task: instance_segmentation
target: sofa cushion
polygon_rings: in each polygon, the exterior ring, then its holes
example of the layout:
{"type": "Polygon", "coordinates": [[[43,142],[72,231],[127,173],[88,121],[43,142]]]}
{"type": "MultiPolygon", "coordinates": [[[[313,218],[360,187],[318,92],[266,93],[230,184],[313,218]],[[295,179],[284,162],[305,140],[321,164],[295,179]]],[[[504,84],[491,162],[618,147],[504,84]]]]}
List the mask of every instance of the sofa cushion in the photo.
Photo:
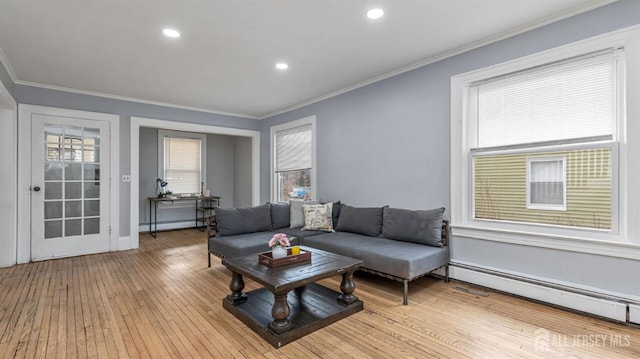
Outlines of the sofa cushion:
{"type": "Polygon", "coordinates": [[[382,238],[375,238],[347,232],[334,232],[303,238],[302,245],[319,249],[354,258],[360,259],[364,261],[363,267],[409,280],[425,274],[448,263],[449,259],[449,248],[428,246],[409,242],[405,242],[382,238]]]}
{"type": "Polygon", "coordinates": [[[368,208],[360,207],[353,207],[343,204],[342,204],[338,221],[338,225],[336,227],[336,231],[356,233],[376,237],[380,236],[383,219],[383,207],[372,207],[368,208]]]}
{"type": "Polygon", "coordinates": [[[304,231],[302,230],[302,226],[298,228],[282,228],[272,231],[275,233],[284,233],[290,236],[298,238],[305,238],[310,236],[322,234],[326,233],[328,232],[320,231],[308,231],[310,230],[304,231]]]}
{"type": "Polygon", "coordinates": [[[304,201],[302,200],[290,200],[290,223],[289,227],[291,228],[304,227],[304,219],[303,204],[318,204],[319,202],[315,200],[304,201]]]}
{"type": "Polygon", "coordinates": [[[303,205],[304,217],[305,224],[302,229],[303,231],[312,230],[325,231],[330,232],[334,232],[332,220],[332,209],[333,203],[329,203],[325,204],[319,204],[311,205],[307,204],[303,205]]]}
{"type": "Polygon", "coordinates": [[[442,234],[443,214],[446,208],[440,208],[429,210],[411,210],[391,208],[384,208],[383,213],[383,217],[382,236],[385,238],[428,245],[433,246],[442,247],[442,234]]]}
{"type": "Polygon", "coordinates": [[[228,236],[247,233],[266,231],[271,231],[271,216],[269,203],[264,205],[242,208],[216,208],[215,212],[217,225],[217,235],[224,236],[228,236]]]}
{"type": "MultiPolygon", "coordinates": [[[[241,234],[233,236],[221,236],[211,237],[209,240],[210,247],[212,252],[219,256],[230,258],[238,257],[258,253],[270,251],[268,244],[268,242],[274,234],[274,232],[269,231],[267,232],[258,232],[241,234]]],[[[299,245],[299,239],[291,240],[291,245],[299,245]]]]}
{"type": "Polygon", "coordinates": [[[290,204],[287,202],[271,202],[270,205],[271,217],[271,221],[272,229],[288,228],[290,224],[290,204]]]}

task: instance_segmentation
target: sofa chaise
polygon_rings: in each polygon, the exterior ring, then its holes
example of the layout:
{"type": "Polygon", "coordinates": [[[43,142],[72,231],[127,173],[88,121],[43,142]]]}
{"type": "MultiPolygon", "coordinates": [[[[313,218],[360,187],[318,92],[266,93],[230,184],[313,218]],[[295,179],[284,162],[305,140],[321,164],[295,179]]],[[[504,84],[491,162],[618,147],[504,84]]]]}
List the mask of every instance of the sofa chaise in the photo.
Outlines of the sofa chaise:
{"type": "Polygon", "coordinates": [[[450,257],[448,242],[449,238],[448,222],[443,219],[444,208],[429,210],[411,210],[382,207],[358,208],[335,202],[331,204],[330,219],[332,226],[321,231],[300,227],[299,212],[306,202],[300,203],[294,201],[290,203],[269,203],[259,206],[244,208],[216,208],[217,235],[208,238],[209,266],[211,254],[224,258],[229,258],[268,251],[267,241],[276,233],[284,233],[295,238],[291,245],[303,245],[363,260],[364,264],[361,270],[395,280],[403,282],[403,304],[408,305],[408,283],[439,268],[444,268],[445,272],[444,281],[449,282],[448,265],[450,257]]]}

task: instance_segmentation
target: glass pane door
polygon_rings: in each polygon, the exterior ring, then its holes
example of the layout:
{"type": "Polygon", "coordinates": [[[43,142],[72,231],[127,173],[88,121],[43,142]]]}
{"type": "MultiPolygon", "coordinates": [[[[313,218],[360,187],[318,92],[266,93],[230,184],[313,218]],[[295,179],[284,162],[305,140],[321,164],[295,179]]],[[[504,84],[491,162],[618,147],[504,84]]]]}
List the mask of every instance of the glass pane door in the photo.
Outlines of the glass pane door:
{"type": "Polygon", "coordinates": [[[96,128],[55,124],[44,124],[44,156],[43,160],[44,172],[44,238],[49,239],[100,233],[100,188],[101,184],[100,167],[100,129],[96,128]]]}

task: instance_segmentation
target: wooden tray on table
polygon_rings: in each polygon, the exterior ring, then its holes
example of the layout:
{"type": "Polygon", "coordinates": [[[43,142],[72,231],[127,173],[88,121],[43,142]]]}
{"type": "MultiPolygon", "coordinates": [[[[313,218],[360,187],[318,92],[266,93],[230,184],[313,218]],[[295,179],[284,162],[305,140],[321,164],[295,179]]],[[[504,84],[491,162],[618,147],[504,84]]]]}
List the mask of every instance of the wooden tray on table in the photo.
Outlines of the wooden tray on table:
{"type": "Polygon", "coordinates": [[[300,254],[296,255],[291,254],[292,248],[287,248],[288,255],[284,257],[275,259],[272,257],[272,253],[271,251],[260,253],[259,252],[258,257],[259,263],[266,265],[270,267],[277,267],[294,264],[301,263],[307,263],[311,262],[311,252],[304,250],[300,249],[300,254]]]}

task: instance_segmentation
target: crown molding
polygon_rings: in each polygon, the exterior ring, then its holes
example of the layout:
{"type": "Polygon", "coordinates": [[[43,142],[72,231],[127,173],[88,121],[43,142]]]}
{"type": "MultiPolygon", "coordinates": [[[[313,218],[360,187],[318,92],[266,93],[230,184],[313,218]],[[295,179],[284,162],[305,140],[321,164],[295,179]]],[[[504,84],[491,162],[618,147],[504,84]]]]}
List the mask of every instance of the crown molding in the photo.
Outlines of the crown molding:
{"type": "Polygon", "coordinates": [[[14,84],[18,81],[14,71],[13,70],[3,50],[0,47],[0,63],[6,70],[10,78],[14,83],[14,84]]]}
{"type": "Polygon", "coordinates": [[[174,108],[221,115],[237,117],[249,119],[258,120],[259,117],[249,115],[225,112],[196,107],[180,105],[178,104],[147,100],[131,97],[96,92],[71,88],[25,81],[18,80],[14,81],[16,85],[21,85],[40,88],[86,95],[112,99],[138,103],[174,108]]]}
{"type": "Polygon", "coordinates": [[[419,61],[382,74],[321,96],[265,114],[257,116],[219,111],[202,108],[149,100],[90,91],[18,80],[9,62],[1,48],[0,49],[0,62],[6,69],[14,84],[68,92],[125,101],[201,112],[257,120],[263,120],[313,104],[369,85],[437,62],[526,32],[543,26],[558,21],[610,4],[619,0],[593,0],[588,3],[547,17],[486,38],[419,61]]]}
{"type": "Polygon", "coordinates": [[[265,115],[259,116],[258,119],[262,120],[298,109],[366,86],[436,62],[488,45],[532,30],[609,4],[619,0],[594,0],[584,5],[578,6],[563,12],[552,15],[537,21],[528,23],[510,30],[483,39],[425,59],[355,84],[309,100],[265,115]]]}

